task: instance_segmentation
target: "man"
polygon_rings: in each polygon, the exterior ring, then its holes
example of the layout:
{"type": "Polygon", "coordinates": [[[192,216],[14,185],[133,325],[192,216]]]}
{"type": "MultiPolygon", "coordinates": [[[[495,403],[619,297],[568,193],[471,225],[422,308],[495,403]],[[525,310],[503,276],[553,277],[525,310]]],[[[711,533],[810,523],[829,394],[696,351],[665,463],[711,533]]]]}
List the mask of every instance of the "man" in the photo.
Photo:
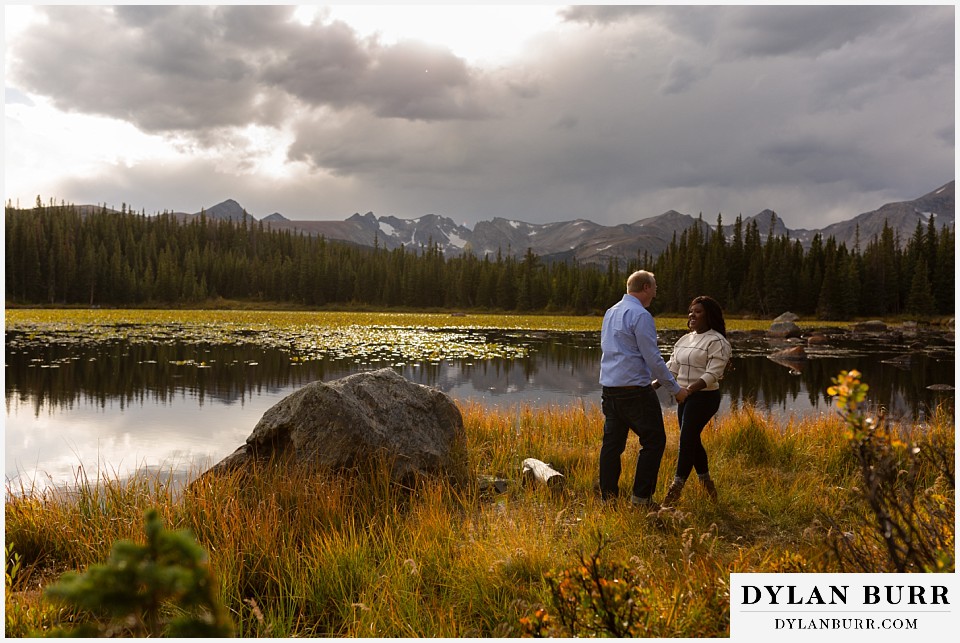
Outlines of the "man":
{"type": "Polygon", "coordinates": [[[659,509],[652,499],[666,442],[663,418],[658,397],[651,384],[655,379],[672,394],[680,404],[689,393],[680,386],[666,365],[658,349],[656,329],[652,315],[646,310],[656,296],[657,286],[654,274],[641,270],[630,275],[626,283],[627,292],[620,301],[606,311],[601,328],[601,348],[600,383],[602,387],[602,409],[605,418],[603,439],[599,462],[600,490],[604,500],[618,497],[622,455],[631,429],[638,435],[641,447],[637,461],[631,503],[652,510],[659,509]]]}

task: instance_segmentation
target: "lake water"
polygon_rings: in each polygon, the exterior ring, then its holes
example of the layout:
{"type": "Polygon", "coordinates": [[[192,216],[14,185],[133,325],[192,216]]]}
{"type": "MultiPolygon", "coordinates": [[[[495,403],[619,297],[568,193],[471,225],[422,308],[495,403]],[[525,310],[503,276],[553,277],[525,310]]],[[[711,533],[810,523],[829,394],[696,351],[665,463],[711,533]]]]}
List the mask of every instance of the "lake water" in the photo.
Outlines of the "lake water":
{"type": "MultiPolygon", "coordinates": [[[[198,473],[241,446],[264,412],[287,395],[313,380],[329,381],[360,371],[391,367],[410,380],[438,388],[459,401],[475,400],[506,409],[519,405],[594,405],[599,403],[599,333],[574,333],[471,330],[474,341],[523,347],[522,357],[506,357],[412,360],[386,350],[362,356],[293,359],[289,350],[252,344],[197,342],[58,341],[30,342],[26,336],[8,332],[5,356],[5,473],[8,492],[72,483],[84,477],[122,478],[135,470],[169,470],[198,473]]],[[[792,416],[834,412],[825,390],[840,370],[859,369],[870,388],[869,403],[885,407],[891,417],[918,422],[938,404],[952,404],[955,369],[952,337],[945,339],[835,336],[827,346],[809,347],[806,361],[786,365],[769,359],[770,353],[786,345],[754,335],[734,334],[734,369],[724,378],[721,413],[748,402],[786,422],[792,416]]],[[[680,332],[660,332],[661,348],[666,356],[680,332]]]]}

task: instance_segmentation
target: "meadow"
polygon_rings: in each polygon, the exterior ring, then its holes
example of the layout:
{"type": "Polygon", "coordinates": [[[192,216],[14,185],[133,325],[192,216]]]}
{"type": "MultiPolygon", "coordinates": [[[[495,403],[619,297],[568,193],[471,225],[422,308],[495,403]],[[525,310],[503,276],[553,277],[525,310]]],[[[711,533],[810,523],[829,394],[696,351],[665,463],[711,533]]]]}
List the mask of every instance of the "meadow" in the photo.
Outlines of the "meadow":
{"type": "MultiPolygon", "coordinates": [[[[728,579],[731,572],[898,571],[953,571],[953,417],[942,409],[928,418],[926,427],[898,426],[874,442],[863,441],[840,414],[780,423],[748,407],[716,418],[704,436],[721,499],[715,505],[692,483],[675,510],[649,514],[633,508],[626,499],[602,504],[594,489],[603,415],[596,406],[498,411],[473,403],[462,408],[475,483],[460,489],[442,481],[422,480],[410,489],[391,484],[385,463],[348,475],[304,476],[277,464],[248,475],[221,476],[185,491],[164,476],[146,472],[131,479],[82,484],[78,490],[6,495],[6,636],[46,634],[55,628],[99,620],[96,614],[52,601],[42,592],[66,570],[81,570],[106,559],[118,538],[142,541],[144,512],[155,508],[167,527],[188,530],[207,554],[218,595],[241,637],[452,637],[610,634],[607,616],[629,610],[628,634],[655,637],[724,637],[729,635],[728,579]],[[864,443],[871,456],[895,466],[885,484],[911,524],[933,544],[936,556],[918,568],[914,559],[898,560],[877,528],[875,503],[864,482],[864,443]],[[564,475],[564,485],[553,489],[523,481],[519,464],[529,456],[549,462],[564,475]],[[479,483],[494,478],[505,481],[500,493],[479,483]],[[941,459],[916,459],[937,453],[941,459]]],[[[670,430],[656,498],[662,497],[676,460],[677,434],[670,430]]],[[[629,489],[637,442],[628,443],[621,489],[629,489]]]]}

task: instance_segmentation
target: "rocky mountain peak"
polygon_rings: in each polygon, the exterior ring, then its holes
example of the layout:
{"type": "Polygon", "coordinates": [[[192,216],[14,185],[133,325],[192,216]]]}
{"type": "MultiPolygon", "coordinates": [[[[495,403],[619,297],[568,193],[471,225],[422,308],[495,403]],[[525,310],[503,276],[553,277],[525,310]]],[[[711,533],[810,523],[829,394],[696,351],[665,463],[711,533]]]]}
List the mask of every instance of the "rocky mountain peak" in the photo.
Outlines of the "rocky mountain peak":
{"type": "MultiPolygon", "coordinates": [[[[238,221],[242,220],[245,212],[243,207],[236,201],[232,199],[228,199],[210,208],[202,210],[207,218],[238,221]]],[[[200,212],[196,213],[198,217],[200,212]]]]}

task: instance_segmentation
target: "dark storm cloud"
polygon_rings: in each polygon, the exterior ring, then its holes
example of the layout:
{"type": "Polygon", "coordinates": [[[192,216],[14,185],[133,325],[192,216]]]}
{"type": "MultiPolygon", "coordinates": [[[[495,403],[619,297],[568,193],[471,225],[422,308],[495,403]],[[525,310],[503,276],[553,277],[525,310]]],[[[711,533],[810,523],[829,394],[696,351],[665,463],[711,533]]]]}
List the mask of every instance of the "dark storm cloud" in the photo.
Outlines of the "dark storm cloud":
{"type": "Polygon", "coordinates": [[[98,114],[128,120],[146,132],[187,132],[250,124],[281,125],[284,114],[298,106],[344,108],[362,105],[381,116],[424,120],[483,117],[486,113],[471,86],[475,79],[463,61],[445,50],[408,42],[385,47],[373,40],[361,40],[351,28],[340,22],[305,25],[292,21],[292,7],[128,6],[116,7],[38,7],[47,14],[48,24],[34,26],[23,35],[11,53],[14,76],[25,90],[51,97],[55,105],[64,110],[98,114]]]}
{"type": "Polygon", "coordinates": [[[410,119],[435,120],[484,117],[489,111],[475,102],[473,75],[463,60],[452,55],[449,51],[415,42],[403,42],[390,46],[358,42],[352,31],[344,25],[335,24],[321,34],[314,30],[303,36],[289,48],[283,58],[266,66],[262,77],[264,82],[298,98],[308,105],[341,108],[363,105],[379,116],[410,119]]]}
{"type": "Polygon", "coordinates": [[[428,120],[454,118],[475,118],[487,116],[489,112],[475,103],[472,94],[472,77],[466,64],[445,50],[426,46],[415,42],[406,42],[385,49],[377,64],[364,79],[362,98],[375,105],[376,114],[383,116],[428,120]]]}
{"type": "MultiPolygon", "coordinates": [[[[827,50],[840,48],[853,41],[886,30],[892,25],[917,19],[913,7],[875,6],[588,6],[571,7],[560,13],[567,21],[589,24],[606,25],[640,19],[657,22],[677,35],[705,47],[719,47],[718,51],[723,57],[776,56],[793,54],[818,55],[827,50]]],[[[953,18],[949,7],[942,7],[941,19],[951,22],[953,18]]]]}
{"type": "Polygon", "coordinates": [[[826,51],[839,49],[848,44],[882,30],[904,17],[905,8],[858,6],[768,6],[764,7],[720,7],[716,37],[726,54],[733,57],[748,56],[775,56],[792,55],[817,56],[826,51]]]}
{"type": "Polygon", "coordinates": [[[211,27],[212,9],[200,7],[117,8],[64,6],[37,8],[47,14],[47,23],[30,27],[11,52],[13,75],[26,90],[48,96],[62,110],[97,114],[127,120],[147,132],[179,131],[246,124],[257,121],[255,69],[241,46],[221,40],[222,30],[211,27]]]}

